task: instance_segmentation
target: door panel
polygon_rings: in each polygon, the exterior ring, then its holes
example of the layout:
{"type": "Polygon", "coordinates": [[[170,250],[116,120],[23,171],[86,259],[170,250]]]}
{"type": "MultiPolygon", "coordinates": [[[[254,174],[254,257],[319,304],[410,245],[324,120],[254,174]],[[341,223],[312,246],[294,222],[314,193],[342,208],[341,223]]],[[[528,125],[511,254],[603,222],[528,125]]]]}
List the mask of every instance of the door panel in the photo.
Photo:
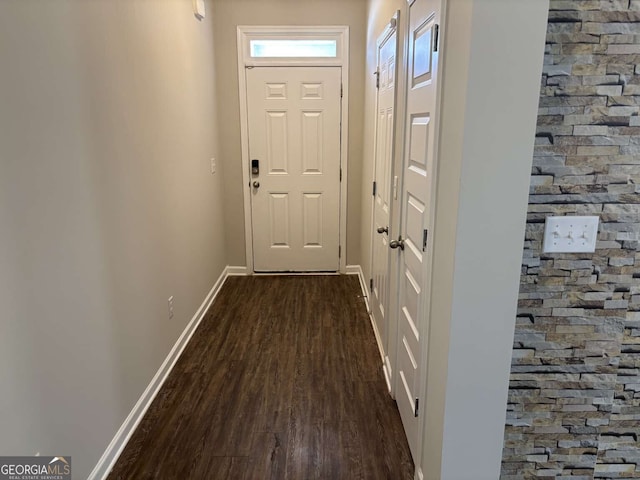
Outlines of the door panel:
{"type": "Polygon", "coordinates": [[[271,247],[290,248],[289,233],[289,199],[287,193],[270,193],[269,197],[270,229],[271,247]]]}
{"type": "Polygon", "coordinates": [[[397,32],[395,29],[384,34],[378,43],[379,86],[377,96],[375,164],[375,174],[376,190],[374,196],[374,217],[372,236],[372,275],[373,283],[371,304],[373,316],[382,346],[387,379],[391,386],[392,369],[389,357],[389,290],[389,263],[388,232],[390,227],[391,197],[392,186],[391,177],[394,149],[393,144],[395,122],[396,82],[397,40],[397,32]],[[379,234],[378,229],[387,229],[379,234]]]}
{"type": "Polygon", "coordinates": [[[321,247],[323,243],[322,240],[322,213],[323,197],[322,193],[305,193],[303,199],[303,215],[304,227],[303,234],[305,247],[321,247]]]}
{"type": "Polygon", "coordinates": [[[433,52],[440,12],[440,0],[414,0],[409,7],[409,42],[404,156],[400,234],[404,242],[404,249],[400,251],[399,263],[400,275],[399,287],[398,344],[398,367],[397,402],[414,460],[418,459],[420,411],[424,410],[418,401],[425,374],[421,369],[422,360],[426,354],[428,325],[431,257],[428,231],[432,224],[434,189],[434,155],[435,133],[432,121],[436,112],[437,52],[433,52]]]}
{"type": "Polygon", "coordinates": [[[316,174],[322,174],[323,150],[323,111],[317,112],[304,112],[302,119],[302,149],[303,175],[316,174]]]}
{"type": "Polygon", "coordinates": [[[266,110],[266,129],[267,133],[266,140],[267,143],[266,156],[269,174],[288,174],[288,162],[289,158],[288,151],[288,120],[286,111],[274,111],[266,110]]]}
{"type": "Polygon", "coordinates": [[[250,158],[260,160],[260,172],[251,176],[252,194],[251,204],[255,271],[337,271],[339,267],[340,169],[341,67],[255,67],[246,70],[247,86],[249,145],[250,158]]]}

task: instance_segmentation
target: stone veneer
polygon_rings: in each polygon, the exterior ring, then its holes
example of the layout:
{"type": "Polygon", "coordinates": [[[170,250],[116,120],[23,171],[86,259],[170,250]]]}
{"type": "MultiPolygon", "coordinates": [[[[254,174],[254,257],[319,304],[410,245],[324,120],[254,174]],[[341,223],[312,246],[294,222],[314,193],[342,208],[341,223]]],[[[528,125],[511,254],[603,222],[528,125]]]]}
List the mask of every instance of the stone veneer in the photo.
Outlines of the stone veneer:
{"type": "Polygon", "coordinates": [[[638,251],[640,228],[640,0],[551,0],[524,250],[518,313],[513,354],[501,479],[561,478],[640,478],[640,255],[638,251]],[[541,248],[545,217],[549,215],[600,215],[597,251],[592,254],[543,254],[541,248]]]}

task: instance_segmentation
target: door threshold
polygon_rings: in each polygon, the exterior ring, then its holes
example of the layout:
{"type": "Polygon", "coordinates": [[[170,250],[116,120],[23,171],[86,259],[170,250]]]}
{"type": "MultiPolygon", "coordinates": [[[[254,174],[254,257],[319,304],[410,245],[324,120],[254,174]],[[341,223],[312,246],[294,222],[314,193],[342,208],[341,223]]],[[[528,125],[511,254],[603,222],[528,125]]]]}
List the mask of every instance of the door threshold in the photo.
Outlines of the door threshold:
{"type": "Polygon", "coordinates": [[[252,274],[259,276],[309,276],[332,275],[339,275],[341,274],[337,271],[332,270],[332,271],[276,271],[257,271],[252,274]]]}

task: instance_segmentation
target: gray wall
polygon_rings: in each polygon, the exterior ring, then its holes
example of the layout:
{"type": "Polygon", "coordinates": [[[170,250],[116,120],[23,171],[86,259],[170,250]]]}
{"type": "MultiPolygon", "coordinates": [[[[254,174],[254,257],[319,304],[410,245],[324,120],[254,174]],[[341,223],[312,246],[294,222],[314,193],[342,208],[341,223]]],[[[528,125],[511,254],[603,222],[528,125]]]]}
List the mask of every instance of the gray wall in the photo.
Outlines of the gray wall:
{"type": "Polygon", "coordinates": [[[216,53],[217,81],[216,87],[219,100],[220,155],[224,170],[225,188],[225,226],[229,265],[246,265],[245,254],[244,212],[238,83],[236,34],[238,25],[349,25],[350,32],[349,147],[347,217],[347,239],[346,252],[348,264],[361,264],[360,231],[361,199],[363,98],[362,83],[364,75],[366,0],[214,0],[215,41],[219,47],[216,53]]]}
{"type": "Polygon", "coordinates": [[[217,154],[213,35],[211,20],[196,22],[189,1],[171,0],[114,2],[103,0],[8,0],[0,2],[0,242],[0,426],[1,454],[72,454],[75,478],[86,478],[225,266],[221,176],[209,174],[209,158],[217,154]],[[167,297],[175,296],[175,318],[168,320],[167,297]]]}
{"type": "Polygon", "coordinates": [[[575,475],[588,478],[640,478],[640,280],[638,276],[640,228],[640,115],[640,80],[638,35],[640,31],[640,2],[633,0],[582,2],[551,0],[544,70],[538,115],[538,135],[533,164],[520,290],[520,316],[515,334],[502,469],[502,479],[521,479],[532,475],[559,476],[575,475]],[[600,215],[601,221],[596,252],[584,254],[541,254],[544,218],[549,215],[600,215]]]}

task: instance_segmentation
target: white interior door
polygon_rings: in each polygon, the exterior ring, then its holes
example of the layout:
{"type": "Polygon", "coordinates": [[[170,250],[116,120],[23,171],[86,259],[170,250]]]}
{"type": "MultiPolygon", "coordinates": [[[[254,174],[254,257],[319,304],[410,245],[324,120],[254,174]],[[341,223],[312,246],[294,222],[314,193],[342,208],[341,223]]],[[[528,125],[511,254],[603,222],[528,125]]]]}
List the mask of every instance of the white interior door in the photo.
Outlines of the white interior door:
{"type": "Polygon", "coordinates": [[[390,251],[388,247],[389,242],[390,218],[393,187],[391,177],[394,149],[394,124],[396,89],[397,31],[395,27],[386,31],[378,41],[378,76],[376,132],[374,191],[372,255],[372,312],[383,350],[385,374],[390,386],[392,379],[392,365],[389,356],[389,301],[390,295],[389,286],[390,251]]]}
{"type": "Polygon", "coordinates": [[[251,159],[258,162],[258,171],[251,174],[251,201],[254,265],[254,271],[337,271],[339,266],[341,83],[341,67],[254,67],[246,70],[247,90],[249,153],[251,159]]]}
{"type": "Polygon", "coordinates": [[[419,405],[419,394],[425,379],[425,372],[421,369],[423,355],[426,355],[429,306],[431,251],[428,235],[432,222],[434,180],[435,132],[437,63],[437,33],[440,14],[440,0],[414,0],[409,7],[409,36],[405,133],[400,241],[389,245],[399,247],[399,293],[397,367],[396,399],[413,457],[417,460],[420,439],[419,420],[420,412],[425,409],[419,405]]]}

